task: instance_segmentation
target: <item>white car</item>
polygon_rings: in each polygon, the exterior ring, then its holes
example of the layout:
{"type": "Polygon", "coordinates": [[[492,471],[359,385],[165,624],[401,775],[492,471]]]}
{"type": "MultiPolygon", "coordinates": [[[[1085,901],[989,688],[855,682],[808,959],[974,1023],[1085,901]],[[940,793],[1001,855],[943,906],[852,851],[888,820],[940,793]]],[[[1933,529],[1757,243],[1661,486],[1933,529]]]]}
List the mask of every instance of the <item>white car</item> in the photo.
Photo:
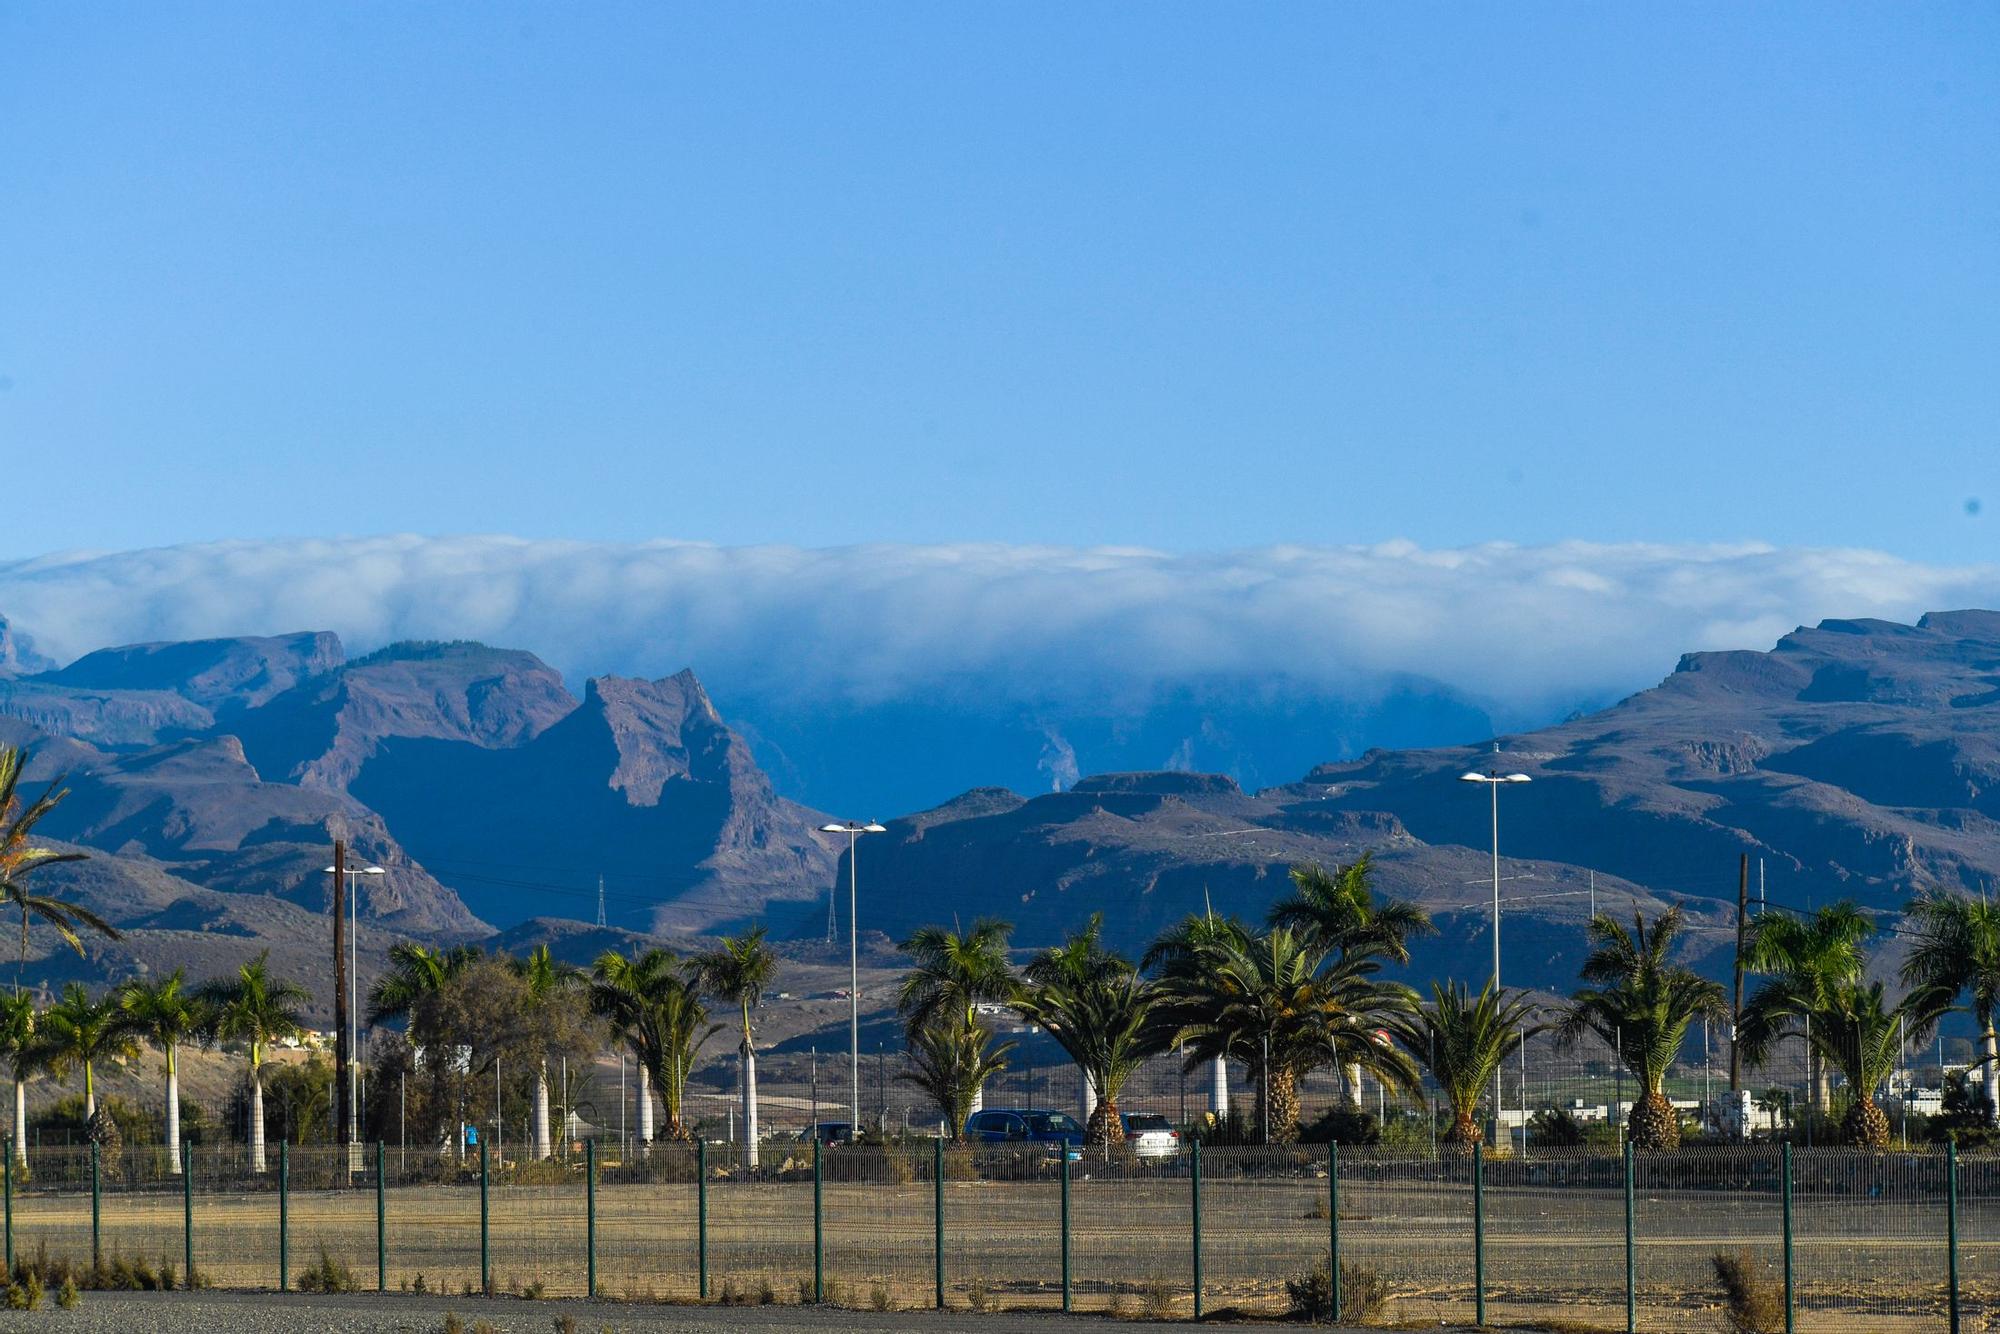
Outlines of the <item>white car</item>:
{"type": "Polygon", "coordinates": [[[1129,1144],[1139,1158],[1158,1158],[1175,1156],[1180,1150],[1180,1136],[1165,1116],[1157,1113],[1121,1113],[1120,1118],[1129,1144]]]}

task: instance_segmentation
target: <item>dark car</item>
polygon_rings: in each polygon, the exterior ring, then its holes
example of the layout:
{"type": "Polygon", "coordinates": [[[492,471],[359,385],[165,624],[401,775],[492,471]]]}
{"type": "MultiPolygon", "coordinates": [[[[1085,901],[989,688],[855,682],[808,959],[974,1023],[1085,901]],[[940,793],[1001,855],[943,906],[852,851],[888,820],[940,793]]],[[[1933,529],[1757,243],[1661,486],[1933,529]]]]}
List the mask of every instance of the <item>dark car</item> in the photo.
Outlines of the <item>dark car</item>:
{"type": "Polygon", "coordinates": [[[1039,1144],[1051,1147],[1061,1146],[1068,1158],[1080,1159],[1084,1136],[1084,1127],[1066,1112],[1041,1109],[989,1109],[975,1113],[967,1120],[965,1137],[970,1142],[1039,1144]]]}
{"type": "Polygon", "coordinates": [[[814,1140],[829,1146],[854,1142],[854,1135],[852,1123],[845,1121],[821,1121],[811,1128],[806,1137],[809,1143],[814,1140]]]}

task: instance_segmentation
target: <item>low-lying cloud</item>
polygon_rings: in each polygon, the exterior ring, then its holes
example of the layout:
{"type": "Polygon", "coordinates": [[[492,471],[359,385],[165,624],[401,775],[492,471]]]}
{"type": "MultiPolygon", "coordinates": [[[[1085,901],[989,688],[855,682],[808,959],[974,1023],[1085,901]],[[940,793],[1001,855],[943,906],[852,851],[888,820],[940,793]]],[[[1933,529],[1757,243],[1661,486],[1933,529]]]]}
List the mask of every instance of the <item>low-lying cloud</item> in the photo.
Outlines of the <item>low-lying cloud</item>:
{"type": "Polygon", "coordinates": [[[1515,714],[1648,685],[1689,649],[1763,648],[1796,625],[1831,616],[1910,619],[1928,609],[2000,605],[2000,566],[1931,567],[1869,550],[1571,543],[1428,550],[1404,542],[1365,547],[1279,547],[1212,553],[969,544],[815,549],[664,542],[613,544],[475,537],[394,537],[220,542],[113,553],[71,553],[0,563],[0,611],[33,636],[40,651],[65,661],[99,646],[146,641],[331,628],[356,652],[404,638],[466,638],[533,650],[572,677],[607,672],[660,675],[687,665],[734,693],[827,694],[867,703],[970,679],[1032,699],[1218,677],[1273,677],[1350,693],[1402,673],[1434,679],[1515,714]]]}

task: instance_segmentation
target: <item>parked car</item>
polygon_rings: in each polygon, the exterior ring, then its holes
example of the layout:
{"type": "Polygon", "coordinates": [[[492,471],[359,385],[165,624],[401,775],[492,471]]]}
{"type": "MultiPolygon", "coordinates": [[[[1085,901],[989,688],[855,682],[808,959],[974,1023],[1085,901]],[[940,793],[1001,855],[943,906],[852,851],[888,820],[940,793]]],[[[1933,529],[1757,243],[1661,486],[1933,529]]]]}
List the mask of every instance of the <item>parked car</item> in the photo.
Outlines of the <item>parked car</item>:
{"type": "Polygon", "coordinates": [[[809,1143],[814,1140],[829,1146],[854,1142],[853,1124],[846,1121],[823,1121],[818,1123],[808,1131],[805,1137],[809,1143]]]}
{"type": "Polygon", "coordinates": [[[1052,1149],[1060,1147],[1071,1160],[1080,1160],[1084,1138],[1084,1126],[1064,1112],[1041,1109],[990,1109],[975,1113],[967,1120],[965,1138],[973,1143],[1029,1143],[1045,1145],[1052,1149]]]}
{"type": "Polygon", "coordinates": [[[1158,1158],[1175,1156],[1180,1150],[1180,1135],[1164,1115],[1156,1113],[1120,1113],[1120,1118],[1127,1140],[1136,1155],[1141,1158],[1158,1158]]]}

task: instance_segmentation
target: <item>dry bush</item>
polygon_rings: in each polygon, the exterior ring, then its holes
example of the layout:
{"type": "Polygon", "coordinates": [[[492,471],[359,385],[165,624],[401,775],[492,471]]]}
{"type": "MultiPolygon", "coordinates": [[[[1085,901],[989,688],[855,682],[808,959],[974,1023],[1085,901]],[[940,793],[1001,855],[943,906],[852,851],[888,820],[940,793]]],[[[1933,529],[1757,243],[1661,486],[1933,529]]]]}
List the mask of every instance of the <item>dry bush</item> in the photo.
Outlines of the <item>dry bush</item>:
{"type": "Polygon", "coordinates": [[[1733,1334],[1777,1334],[1785,1328],[1782,1289],[1746,1249],[1733,1252],[1718,1252],[1713,1257],[1713,1265],[1724,1294],[1728,1327],[1733,1334]]]}

